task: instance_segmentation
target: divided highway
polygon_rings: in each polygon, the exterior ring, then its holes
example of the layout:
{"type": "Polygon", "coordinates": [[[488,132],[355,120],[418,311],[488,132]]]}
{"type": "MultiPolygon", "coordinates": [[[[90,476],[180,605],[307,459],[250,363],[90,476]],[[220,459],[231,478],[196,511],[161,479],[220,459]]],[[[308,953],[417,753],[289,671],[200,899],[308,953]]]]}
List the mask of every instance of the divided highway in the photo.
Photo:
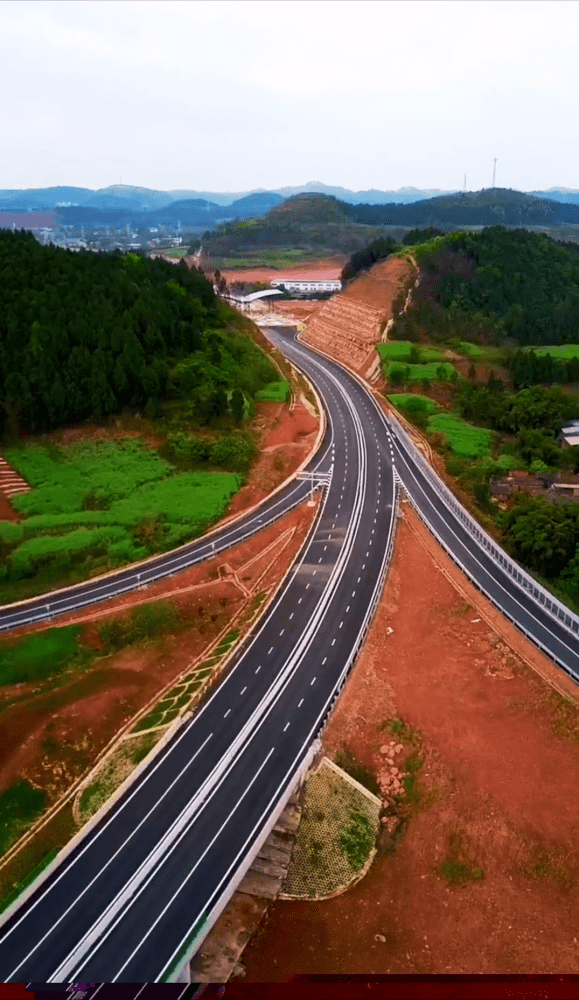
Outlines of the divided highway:
{"type": "Polygon", "coordinates": [[[305,759],[360,646],[383,581],[394,528],[395,486],[391,452],[385,439],[381,415],[365,390],[336,364],[315,354],[280,329],[268,333],[315,383],[328,413],[328,435],[319,469],[332,474],[315,525],[285,585],[264,621],[258,625],[231,671],[204,707],[187,723],[107,815],[0,929],[0,977],[3,981],[72,982],[151,982],[173,979],[194,941],[201,940],[228,896],[230,883],[279,809],[293,776],[305,759]]]}
{"type": "MultiPolygon", "coordinates": [[[[267,829],[331,707],[360,646],[383,581],[394,528],[395,471],[424,520],[474,581],[513,621],[579,680],[579,638],[540,606],[475,540],[427,479],[402,437],[396,435],[369,392],[345,370],[295,340],[295,332],[277,326],[266,333],[314,381],[328,413],[328,430],[320,455],[311,465],[330,479],[316,522],[285,585],[265,619],[256,628],[228,676],[198,714],[186,724],[108,814],[0,929],[0,979],[46,982],[152,982],[172,979],[195,942],[202,940],[226,900],[237,873],[267,829]]],[[[307,483],[296,483],[244,521],[213,536],[217,552],[236,532],[252,533],[308,493],[307,483]]],[[[202,559],[212,552],[210,541],[202,539],[188,547],[184,558],[202,559]]],[[[181,558],[170,554],[157,560],[156,572],[175,572],[165,561],[181,558]]],[[[130,581],[120,575],[120,585],[128,589],[130,581]]]]}

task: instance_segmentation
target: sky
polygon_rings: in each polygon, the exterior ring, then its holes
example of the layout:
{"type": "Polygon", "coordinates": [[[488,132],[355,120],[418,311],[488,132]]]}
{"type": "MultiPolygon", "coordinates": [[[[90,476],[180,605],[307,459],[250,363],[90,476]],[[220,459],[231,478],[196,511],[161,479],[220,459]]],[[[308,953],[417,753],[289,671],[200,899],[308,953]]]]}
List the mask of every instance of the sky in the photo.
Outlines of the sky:
{"type": "Polygon", "coordinates": [[[491,186],[496,156],[496,186],[528,191],[556,186],[579,189],[579,144],[578,111],[579,3],[574,0],[370,0],[200,0],[0,0],[0,189],[76,185],[95,189],[121,183],[157,189],[238,192],[320,181],[357,190],[407,187],[453,189],[475,190],[491,186]]]}

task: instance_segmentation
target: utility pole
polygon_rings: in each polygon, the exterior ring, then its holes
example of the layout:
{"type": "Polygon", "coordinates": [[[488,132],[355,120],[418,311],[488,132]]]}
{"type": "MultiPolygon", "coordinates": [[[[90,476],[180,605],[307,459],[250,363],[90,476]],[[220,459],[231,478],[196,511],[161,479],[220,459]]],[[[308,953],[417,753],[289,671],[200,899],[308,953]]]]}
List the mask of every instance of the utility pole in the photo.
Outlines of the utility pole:
{"type": "Polygon", "coordinates": [[[496,167],[497,158],[494,158],[493,178],[492,186],[493,188],[495,187],[496,167]]]}

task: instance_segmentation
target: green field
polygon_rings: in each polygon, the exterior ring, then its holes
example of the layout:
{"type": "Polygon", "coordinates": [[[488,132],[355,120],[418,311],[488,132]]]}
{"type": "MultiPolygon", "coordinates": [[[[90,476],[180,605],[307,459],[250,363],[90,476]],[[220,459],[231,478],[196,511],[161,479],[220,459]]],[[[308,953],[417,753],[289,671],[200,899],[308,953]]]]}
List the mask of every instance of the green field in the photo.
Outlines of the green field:
{"type": "Polygon", "coordinates": [[[392,404],[406,413],[423,413],[429,415],[438,412],[439,406],[435,401],[427,397],[416,394],[409,393],[407,394],[392,394],[387,397],[392,404]]]}
{"type": "Polygon", "coordinates": [[[332,253],[323,254],[319,251],[309,251],[297,249],[276,249],[272,251],[262,250],[250,255],[230,256],[211,255],[201,263],[205,273],[210,273],[217,267],[222,270],[245,269],[269,267],[277,269],[284,269],[299,263],[309,263],[320,260],[321,257],[328,260],[332,253]]]}
{"type": "Polygon", "coordinates": [[[387,366],[387,375],[389,380],[394,383],[399,384],[406,382],[420,382],[424,380],[433,381],[443,381],[450,380],[456,370],[452,364],[444,362],[437,362],[433,361],[425,364],[404,364],[400,362],[390,362],[387,366]]]}
{"type": "Polygon", "coordinates": [[[20,683],[43,679],[57,674],[74,663],[82,665],[91,659],[90,651],[79,644],[78,639],[81,627],[74,624],[58,628],[48,629],[19,638],[16,642],[6,638],[0,639],[0,686],[20,683]]]}
{"type": "Polygon", "coordinates": [[[73,570],[76,580],[145,558],[153,552],[166,550],[200,534],[222,515],[231,497],[239,489],[240,479],[235,473],[202,471],[178,473],[174,466],[139,441],[131,440],[122,442],[104,441],[59,448],[35,446],[25,449],[8,449],[5,453],[8,462],[32,485],[32,491],[14,496],[13,505],[24,518],[19,524],[0,522],[0,600],[16,599],[24,593],[42,592],[44,579],[48,584],[54,576],[65,577],[73,570]],[[8,598],[4,592],[18,583],[21,587],[8,598]],[[35,592],[34,580],[37,576],[39,585],[35,592]]]}
{"type": "Polygon", "coordinates": [[[376,348],[382,360],[390,362],[403,362],[410,363],[410,357],[412,348],[418,348],[421,362],[444,361],[444,356],[443,352],[435,348],[429,347],[423,347],[408,341],[387,341],[389,342],[376,344],[376,348]]]}
{"type": "Polygon", "coordinates": [[[499,347],[482,345],[466,341],[460,341],[451,343],[451,348],[458,353],[464,354],[470,359],[474,361],[480,361],[497,362],[502,360],[504,353],[504,349],[499,347]]]}
{"type": "Polygon", "coordinates": [[[265,402],[279,402],[283,403],[287,401],[290,391],[290,387],[289,382],[285,379],[269,383],[262,389],[257,392],[255,397],[258,401],[265,402]]]}
{"type": "Polygon", "coordinates": [[[154,252],[158,252],[170,257],[182,258],[188,255],[188,247],[172,248],[164,248],[160,247],[154,252]]]}
{"type": "Polygon", "coordinates": [[[30,826],[42,812],[44,808],[46,795],[44,791],[31,785],[27,780],[20,780],[0,794],[0,855],[4,854],[8,848],[26,828],[30,826]]]}
{"type": "Polygon", "coordinates": [[[427,428],[430,433],[440,433],[444,435],[448,445],[456,455],[466,458],[477,458],[490,454],[492,439],[492,432],[483,428],[479,428],[469,424],[458,417],[448,413],[438,413],[429,418],[427,428]]]}
{"type": "Polygon", "coordinates": [[[541,356],[548,354],[559,360],[567,361],[574,357],[579,357],[579,344],[565,344],[558,345],[534,347],[524,348],[527,350],[533,350],[536,355],[541,356]]]}

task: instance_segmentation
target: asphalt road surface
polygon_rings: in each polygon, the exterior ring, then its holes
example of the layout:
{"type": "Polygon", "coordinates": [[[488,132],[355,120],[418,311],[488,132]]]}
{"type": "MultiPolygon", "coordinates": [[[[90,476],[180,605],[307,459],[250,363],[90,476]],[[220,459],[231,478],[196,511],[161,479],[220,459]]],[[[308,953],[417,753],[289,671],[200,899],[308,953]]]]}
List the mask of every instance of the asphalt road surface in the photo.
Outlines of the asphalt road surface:
{"type": "Polygon", "coordinates": [[[191,944],[208,930],[211,913],[227,895],[229,884],[278,809],[283,796],[321,726],[360,645],[383,580],[394,521],[394,479],[392,457],[378,408],[358,383],[338,366],[294,341],[294,331],[275,329],[267,332],[314,381],[328,412],[328,434],[321,468],[332,472],[317,521],[286,583],[265,620],[259,624],[227,677],[197,715],[185,725],[118,803],[0,929],[0,978],[5,981],[75,982],[157,982],[173,978],[191,944]]]}

